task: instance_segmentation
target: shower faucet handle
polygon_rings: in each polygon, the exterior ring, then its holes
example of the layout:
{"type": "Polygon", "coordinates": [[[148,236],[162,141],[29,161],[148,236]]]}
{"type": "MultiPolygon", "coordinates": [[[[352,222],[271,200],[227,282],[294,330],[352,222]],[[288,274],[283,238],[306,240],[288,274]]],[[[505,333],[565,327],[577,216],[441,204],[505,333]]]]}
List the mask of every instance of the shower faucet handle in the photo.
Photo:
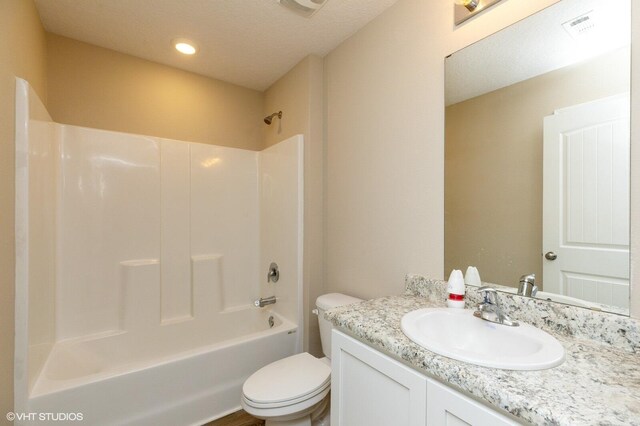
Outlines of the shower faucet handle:
{"type": "Polygon", "coordinates": [[[268,275],[267,278],[267,282],[271,282],[276,283],[279,279],[279,272],[278,265],[274,262],[272,262],[269,267],[268,275]]]}

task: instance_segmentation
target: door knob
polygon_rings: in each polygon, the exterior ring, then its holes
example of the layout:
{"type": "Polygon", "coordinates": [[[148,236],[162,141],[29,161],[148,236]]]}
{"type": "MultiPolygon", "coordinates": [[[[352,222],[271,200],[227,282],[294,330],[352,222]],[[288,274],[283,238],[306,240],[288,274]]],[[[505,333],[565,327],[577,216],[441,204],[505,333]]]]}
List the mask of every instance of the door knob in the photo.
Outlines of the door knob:
{"type": "Polygon", "coordinates": [[[545,254],[545,258],[552,261],[557,259],[557,254],[553,253],[555,252],[550,251],[545,254]]]}

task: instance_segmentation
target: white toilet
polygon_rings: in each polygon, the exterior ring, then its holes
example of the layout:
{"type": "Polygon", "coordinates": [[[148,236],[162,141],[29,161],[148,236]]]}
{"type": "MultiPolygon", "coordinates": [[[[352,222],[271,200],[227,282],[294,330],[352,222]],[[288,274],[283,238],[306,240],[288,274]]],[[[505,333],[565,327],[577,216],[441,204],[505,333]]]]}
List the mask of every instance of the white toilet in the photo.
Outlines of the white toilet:
{"type": "Polygon", "coordinates": [[[331,308],[360,302],[361,299],[338,293],[330,293],[319,297],[316,301],[323,353],[327,357],[319,359],[307,353],[298,354],[274,362],[262,368],[250,376],[243,385],[243,392],[241,403],[244,410],[255,417],[266,420],[266,426],[329,426],[329,396],[331,376],[330,358],[331,352],[331,323],[324,319],[324,311],[331,308]]]}

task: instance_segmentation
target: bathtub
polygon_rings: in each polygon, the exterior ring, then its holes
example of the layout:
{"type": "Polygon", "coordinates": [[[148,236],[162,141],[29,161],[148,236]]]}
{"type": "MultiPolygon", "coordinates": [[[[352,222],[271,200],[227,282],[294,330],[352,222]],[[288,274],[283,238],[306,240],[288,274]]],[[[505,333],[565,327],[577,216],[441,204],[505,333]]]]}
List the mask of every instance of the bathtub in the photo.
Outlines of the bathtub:
{"type": "Polygon", "coordinates": [[[208,323],[196,321],[182,321],[149,330],[143,340],[138,333],[124,332],[110,332],[83,338],[58,342],[53,348],[30,394],[28,404],[29,412],[44,413],[80,413],[83,421],[75,423],[95,425],[199,425],[223,416],[239,409],[242,383],[256,370],[269,363],[295,353],[297,326],[271,310],[251,307],[221,313],[208,323]]]}

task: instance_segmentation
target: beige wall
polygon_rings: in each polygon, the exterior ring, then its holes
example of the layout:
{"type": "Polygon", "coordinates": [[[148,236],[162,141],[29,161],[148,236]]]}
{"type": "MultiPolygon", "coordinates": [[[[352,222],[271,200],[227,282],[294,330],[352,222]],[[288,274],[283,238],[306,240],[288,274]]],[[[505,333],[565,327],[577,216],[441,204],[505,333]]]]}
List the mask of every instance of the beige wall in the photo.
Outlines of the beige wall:
{"type": "Polygon", "coordinates": [[[325,286],[328,291],[341,291],[362,297],[373,297],[403,292],[403,276],[407,273],[419,273],[438,278],[443,278],[444,247],[443,224],[444,196],[444,56],[556,1],[552,0],[533,2],[506,2],[469,21],[455,31],[453,25],[453,2],[429,2],[422,0],[399,0],[396,4],[343,43],[325,58],[326,127],[325,199],[326,211],[325,258],[325,286]]]}
{"type": "Polygon", "coordinates": [[[281,120],[275,119],[270,126],[264,125],[263,140],[265,148],[297,134],[304,134],[304,275],[303,304],[304,308],[304,349],[317,356],[322,354],[321,350],[317,317],[311,313],[316,299],[323,291],[323,182],[322,178],[323,168],[323,112],[322,107],[323,85],[323,60],[316,56],[311,55],[300,62],[265,92],[264,109],[264,116],[282,110],[284,115],[281,120]]]}
{"type": "Polygon", "coordinates": [[[630,67],[629,49],[623,49],[587,62],[545,74],[451,106],[446,108],[445,153],[445,274],[454,269],[466,270],[469,265],[477,266],[483,280],[516,287],[522,274],[535,273],[542,285],[542,204],[543,118],[558,109],[629,91],[630,67]]]}
{"type": "Polygon", "coordinates": [[[405,273],[420,273],[441,278],[443,257],[442,182],[443,165],[442,122],[442,50],[437,34],[444,24],[434,20],[431,6],[440,3],[421,0],[401,0],[325,57],[326,111],[326,149],[325,180],[326,184],[325,285],[328,291],[339,291],[358,297],[369,298],[403,292],[405,273]]]}
{"type": "Polygon", "coordinates": [[[1,0],[0,5],[0,207],[0,276],[0,423],[8,423],[5,418],[5,413],[13,410],[13,389],[14,311],[14,300],[15,256],[14,249],[15,167],[14,163],[15,109],[15,76],[28,80],[44,101],[46,97],[46,44],[45,33],[32,0],[1,0]]]}
{"type": "Polygon", "coordinates": [[[260,150],[262,143],[263,93],[88,44],[53,34],[47,34],[48,54],[48,109],[54,120],[61,123],[219,145],[255,150],[260,150]]]}

